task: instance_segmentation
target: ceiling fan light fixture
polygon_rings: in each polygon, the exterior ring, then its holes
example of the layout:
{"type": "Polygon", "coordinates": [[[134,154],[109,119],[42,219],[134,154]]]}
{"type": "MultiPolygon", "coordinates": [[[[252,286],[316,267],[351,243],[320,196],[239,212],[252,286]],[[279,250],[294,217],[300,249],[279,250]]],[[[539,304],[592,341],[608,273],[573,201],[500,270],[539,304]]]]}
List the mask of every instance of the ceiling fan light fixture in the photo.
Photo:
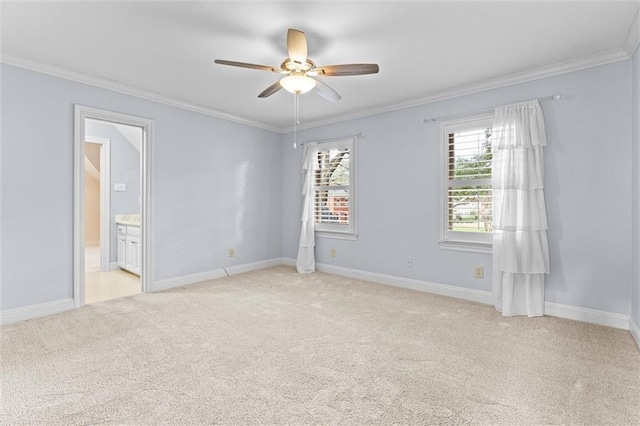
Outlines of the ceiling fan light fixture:
{"type": "Polygon", "coordinates": [[[316,85],[316,81],[313,79],[305,75],[290,75],[281,79],[280,82],[281,86],[286,90],[292,93],[302,94],[307,92],[313,89],[316,85]]]}
{"type": "Polygon", "coordinates": [[[274,83],[259,94],[257,98],[267,98],[282,89],[294,94],[303,94],[315,88],[319,95],[329,101],[334,102],[341,100],[340,95],[322,81],[314,79],[313,77],[349,76],[379,73],[379,66],[375,64],[342,64],[325,66],[317,68],[314,62],[307,57],[307,43],[305,33],[299,30],[289,28],[287,32],[287,56],[279,67],[274,67],[256,64],[218,59],[214,62],[218,64],[246,68],[268,71],[286,75],[278,81],[274,83]]]}

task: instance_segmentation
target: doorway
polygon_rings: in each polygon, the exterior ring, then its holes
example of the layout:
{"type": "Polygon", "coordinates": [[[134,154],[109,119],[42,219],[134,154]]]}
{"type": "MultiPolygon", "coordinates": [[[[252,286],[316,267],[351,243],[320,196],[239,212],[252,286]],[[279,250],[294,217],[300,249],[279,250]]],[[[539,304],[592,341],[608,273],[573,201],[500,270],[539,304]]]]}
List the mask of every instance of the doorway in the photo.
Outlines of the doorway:
{"type": "Polygon", "coordinates": [[[106,272],[110,270],[110,231],[108,226],[110,213],[110,155],[111,151],[110,144],[111,139],[87,135],[84,143],[85,155],[84,159],[85,197],[84,203],[85,207],[85,273],[100,272],[106,272]]]}
{"type": "Polygon", "coordinates": [[[74,301],[76,307],[140,293],[149,290],[151,265],[150,202],[150,155],[152,120],[76,105],[75,109],[74,142],[74,301]]]}

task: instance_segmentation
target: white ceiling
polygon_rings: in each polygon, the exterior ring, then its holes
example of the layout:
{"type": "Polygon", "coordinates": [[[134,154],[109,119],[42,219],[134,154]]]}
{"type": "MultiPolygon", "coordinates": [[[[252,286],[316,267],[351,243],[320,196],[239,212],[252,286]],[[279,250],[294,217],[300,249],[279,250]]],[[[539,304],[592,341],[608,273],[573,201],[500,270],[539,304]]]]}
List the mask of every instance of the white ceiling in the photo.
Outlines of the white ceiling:
{"type": "Polygon", "coordinates": [[[304,126],[372,113],[491,85],[497,79],[538,70],[536,76],[573,66],[624,59],[637,41],[639,0],[588,2],[456,2],[245,2],[70,2],[2,2],[2,61],[158,99],[276,130],[284,130],[292,126],[293,95],[283,90],[264,100],[256,96],[281,76],[275,73],[217,65],[213,62],[216,58],[278,66],[286,56],[286,31],[289,27],[306,31],[310,57],[318,66],[345,63],[379,63],[381,73],[374,75],[321,78],[342,95],[342,100],[332,104],[312,92],[301,96],[301,121],[304,126]]]}

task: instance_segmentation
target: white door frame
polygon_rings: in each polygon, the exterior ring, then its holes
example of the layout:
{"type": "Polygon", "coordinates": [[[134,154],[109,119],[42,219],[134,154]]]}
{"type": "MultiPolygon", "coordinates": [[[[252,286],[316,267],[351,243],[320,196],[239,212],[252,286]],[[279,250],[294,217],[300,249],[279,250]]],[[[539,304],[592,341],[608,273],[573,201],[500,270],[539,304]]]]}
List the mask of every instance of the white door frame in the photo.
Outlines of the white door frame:
{"type": "Polygon", "coordinates": [[[101,146],[100,153],[100,239],[101,261],[101,271],[105,272],[110,270],[110,177],[110,139],[91,136],[85,136],[85,142],[97,144],[101,146]]]}
{"type": "Polygon", "coordinates": [[[152,177],[152,160],[153,120],[91,107],[75,104],[74,109],[74,230],[73,242],[74,246],[73,253],[74,258],[73,275],[73,295],[75,308],[79,308],[85,304],[84,237],[84,159],[85,123],[86,119],[93,119],[130,125],[143,128],[143,139],[141,149],[141,214],[142,260],[141,287],[143,292],[151,291],[153,264],[153,242],[151,205],[152,195],[151,187],[152,177]]]}

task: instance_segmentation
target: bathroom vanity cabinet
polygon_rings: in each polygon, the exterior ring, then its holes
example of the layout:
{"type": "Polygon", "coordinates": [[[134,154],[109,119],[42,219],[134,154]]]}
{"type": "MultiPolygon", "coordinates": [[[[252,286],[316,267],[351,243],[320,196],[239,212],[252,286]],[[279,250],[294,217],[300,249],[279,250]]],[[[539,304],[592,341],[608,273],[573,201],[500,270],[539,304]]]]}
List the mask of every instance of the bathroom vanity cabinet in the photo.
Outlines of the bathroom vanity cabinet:
{"type": "Polygon", "coordinates": [[[117,223],[118,235],[117,260],[120,268],[127,270],[137,275],[141,275],[142,252],[141,235],[140,226],[127,224],[117,223]]]}

